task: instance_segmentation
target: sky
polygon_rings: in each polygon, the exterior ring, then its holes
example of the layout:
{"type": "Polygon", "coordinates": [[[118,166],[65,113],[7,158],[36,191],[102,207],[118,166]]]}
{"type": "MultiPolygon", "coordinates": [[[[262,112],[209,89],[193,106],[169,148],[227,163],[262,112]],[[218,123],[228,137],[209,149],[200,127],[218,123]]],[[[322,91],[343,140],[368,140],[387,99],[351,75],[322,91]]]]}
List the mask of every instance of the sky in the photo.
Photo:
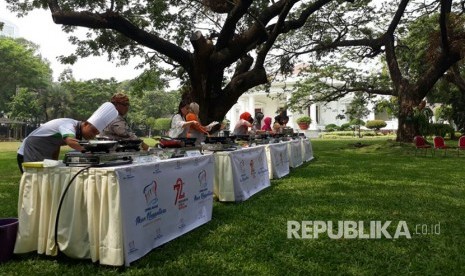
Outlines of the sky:
{"type": "Polygon", "coordinates": [[[142,71],[133,69],[137,63],[135,61],[125,66],[117,66],[115,62],[108,62],[105,57],[90,57],[81,59],[73,65],[64,65],[59,62],[56,57],[62,55],[68,55],[74,52],[74,47],[67,39],[67,35],[61,29],[61,25],[54,24],[49,11],[43,10],[35,10],[29,13],[28,16],[20,18],[6,9],[6,4],[4,0],[0,0],[0,18],[8,21],[16,25],[19,30],[19,36],[33,42],[38,45],[40,54],[50,62],[53,72],[54,80],[57,80],[58,76],[67,68],[71,68],[74,76],[76,80],[88,80],[96,78],[108,79],[112,77],[119,81],[121,81],[135,78],[142,71]]]}

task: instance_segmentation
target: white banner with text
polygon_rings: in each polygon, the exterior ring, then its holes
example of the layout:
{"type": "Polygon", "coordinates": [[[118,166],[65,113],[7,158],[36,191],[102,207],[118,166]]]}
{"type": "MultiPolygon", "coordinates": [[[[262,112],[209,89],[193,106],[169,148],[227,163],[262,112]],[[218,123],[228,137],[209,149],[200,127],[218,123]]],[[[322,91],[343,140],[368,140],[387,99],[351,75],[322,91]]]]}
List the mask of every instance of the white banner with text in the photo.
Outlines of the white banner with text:
{"type": "Polygon", "coordinates": [[[120,188],[121,207],[124,242],[125,263],[126,267],[133,261],[138,259],[157,247],[211,220],[212,215],[213,195],[214,158],[211,154],[195,157],[179,158],[120,169],[116,171],[120,188]]]}

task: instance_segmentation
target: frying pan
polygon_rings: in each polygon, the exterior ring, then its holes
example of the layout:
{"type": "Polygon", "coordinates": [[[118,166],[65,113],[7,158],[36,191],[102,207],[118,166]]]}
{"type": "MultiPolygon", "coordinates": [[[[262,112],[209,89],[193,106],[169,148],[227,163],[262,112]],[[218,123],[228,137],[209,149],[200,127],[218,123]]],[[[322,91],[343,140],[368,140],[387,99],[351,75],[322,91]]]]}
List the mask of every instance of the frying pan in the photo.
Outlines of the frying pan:
{"type": "Polygon", "coordinates": [[[117,145],[116,151],[120,151],[133,150],[139,151],[140,150],[140,146],[142,142],[142,140],[140,139],[134,139],[132,140],[121,140],[117,141],[118,143],[118,147],[117,145]]]}
{"type": "Polygon", "coordinates": [[[86,151],[95,152],[104,152],[108,153],[117,143],[117,141],[101,141],[94,140],[90,141],[79,141],[79,143],[86,151]]]}

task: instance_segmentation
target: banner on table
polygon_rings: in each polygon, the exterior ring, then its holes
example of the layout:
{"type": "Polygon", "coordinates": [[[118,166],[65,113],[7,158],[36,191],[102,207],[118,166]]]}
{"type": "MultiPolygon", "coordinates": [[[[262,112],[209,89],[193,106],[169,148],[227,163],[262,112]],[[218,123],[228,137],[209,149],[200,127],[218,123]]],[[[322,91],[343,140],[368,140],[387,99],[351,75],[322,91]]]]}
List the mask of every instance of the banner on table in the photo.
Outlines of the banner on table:
{"type": "Polygon", "coordinates": [[[314,158],[313,153],[311,142],[308,138],[306,139],[302,139],[301,141],[302,149],[302,153],[303,161],[306,162],[307,162],[313,159],[314,158]]]}
{"type": "Polygon", "coordinates": [[[270,181],[268,172],[268,168],[265,150],[264,146],[257,147],[231,152],[230,156],[232,160],[235,201],[241,201],[246,200],[251,196],[260,191],[270,186],[270,181]]]}
{"type": "Polygon", "coordinates": [[[124,249],[126,266],[143,256],[153,249],[211,220],[213,200],[214,159],[212,155],[204,156],[173,159],[132,167],[117,169],[118,182],[120,186],[121,210],[123,223],[124,249]]]}
{"type": "Polygon", "coordinates": [[[300,139],[298,140],[293,140],[288,142],[288,150],[290,163],[290,167],[294,168],[298,167],[303,164],[302,157],[302,150],[301,143],[300,139]]]}
{"type": "Polygon", "coordinates": [[[268,164],[270,178],[280,178],[288,175],[290,171],[289,166],[289,162],[288,147],[287,143],[276,143],[274,144],[270,144],[266,146],[266,149],[268,164]]]}

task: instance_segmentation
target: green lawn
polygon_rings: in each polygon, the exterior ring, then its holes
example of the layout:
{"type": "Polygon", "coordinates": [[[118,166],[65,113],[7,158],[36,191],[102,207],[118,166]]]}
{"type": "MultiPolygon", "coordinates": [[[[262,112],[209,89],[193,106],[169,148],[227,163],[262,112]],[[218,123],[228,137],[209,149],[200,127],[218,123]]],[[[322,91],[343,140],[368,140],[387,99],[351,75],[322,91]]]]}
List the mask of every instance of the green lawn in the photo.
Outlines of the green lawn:
{"type": "MultiPolygon", "coordinates": [[[[10,262],[0,265],[0,275],[60,274],[67,275],[183,275],[325,275],[329,274],[362,275],[409,274],[422,275],[464,275],[465,268],[465,156],[457,157],[456,152],[448,152],[448,156],[414,156],[412,145],[402,145],[384,140],[365,138],[361,140],[312,140],[316,159],[290,171],[290,175],[282,179],[272,181],[272,186],[242,203],[214,203],[213,218],[211,222],[156,249],[127,268],[117,268],[92,264],[90,260],[72,260],[66,257],[52,258],[33,253],[17,256],[10,262]],[[387,231],[393,235],[400,220],[405,222],[411,234],[411,240],[402,235],[397,239],[372,239],[350,238],[330,239],[327,234],[322,234],[316,239],[287,239],[287,221],[331,221],[336,224],[340,221],[363,221],[367,229],[371,221],[392,222],[387,231]],[[437,230],[436,234],[421,234],[421,228],[437,230]],[[355,142],[362,142],[363,147],[354,147],[355,142]]],[[[0,217],[16,216],[19,175],[15,161],[15,150],[17,146],[5,143],[7,150],[0,142],[0,217]]]]}

